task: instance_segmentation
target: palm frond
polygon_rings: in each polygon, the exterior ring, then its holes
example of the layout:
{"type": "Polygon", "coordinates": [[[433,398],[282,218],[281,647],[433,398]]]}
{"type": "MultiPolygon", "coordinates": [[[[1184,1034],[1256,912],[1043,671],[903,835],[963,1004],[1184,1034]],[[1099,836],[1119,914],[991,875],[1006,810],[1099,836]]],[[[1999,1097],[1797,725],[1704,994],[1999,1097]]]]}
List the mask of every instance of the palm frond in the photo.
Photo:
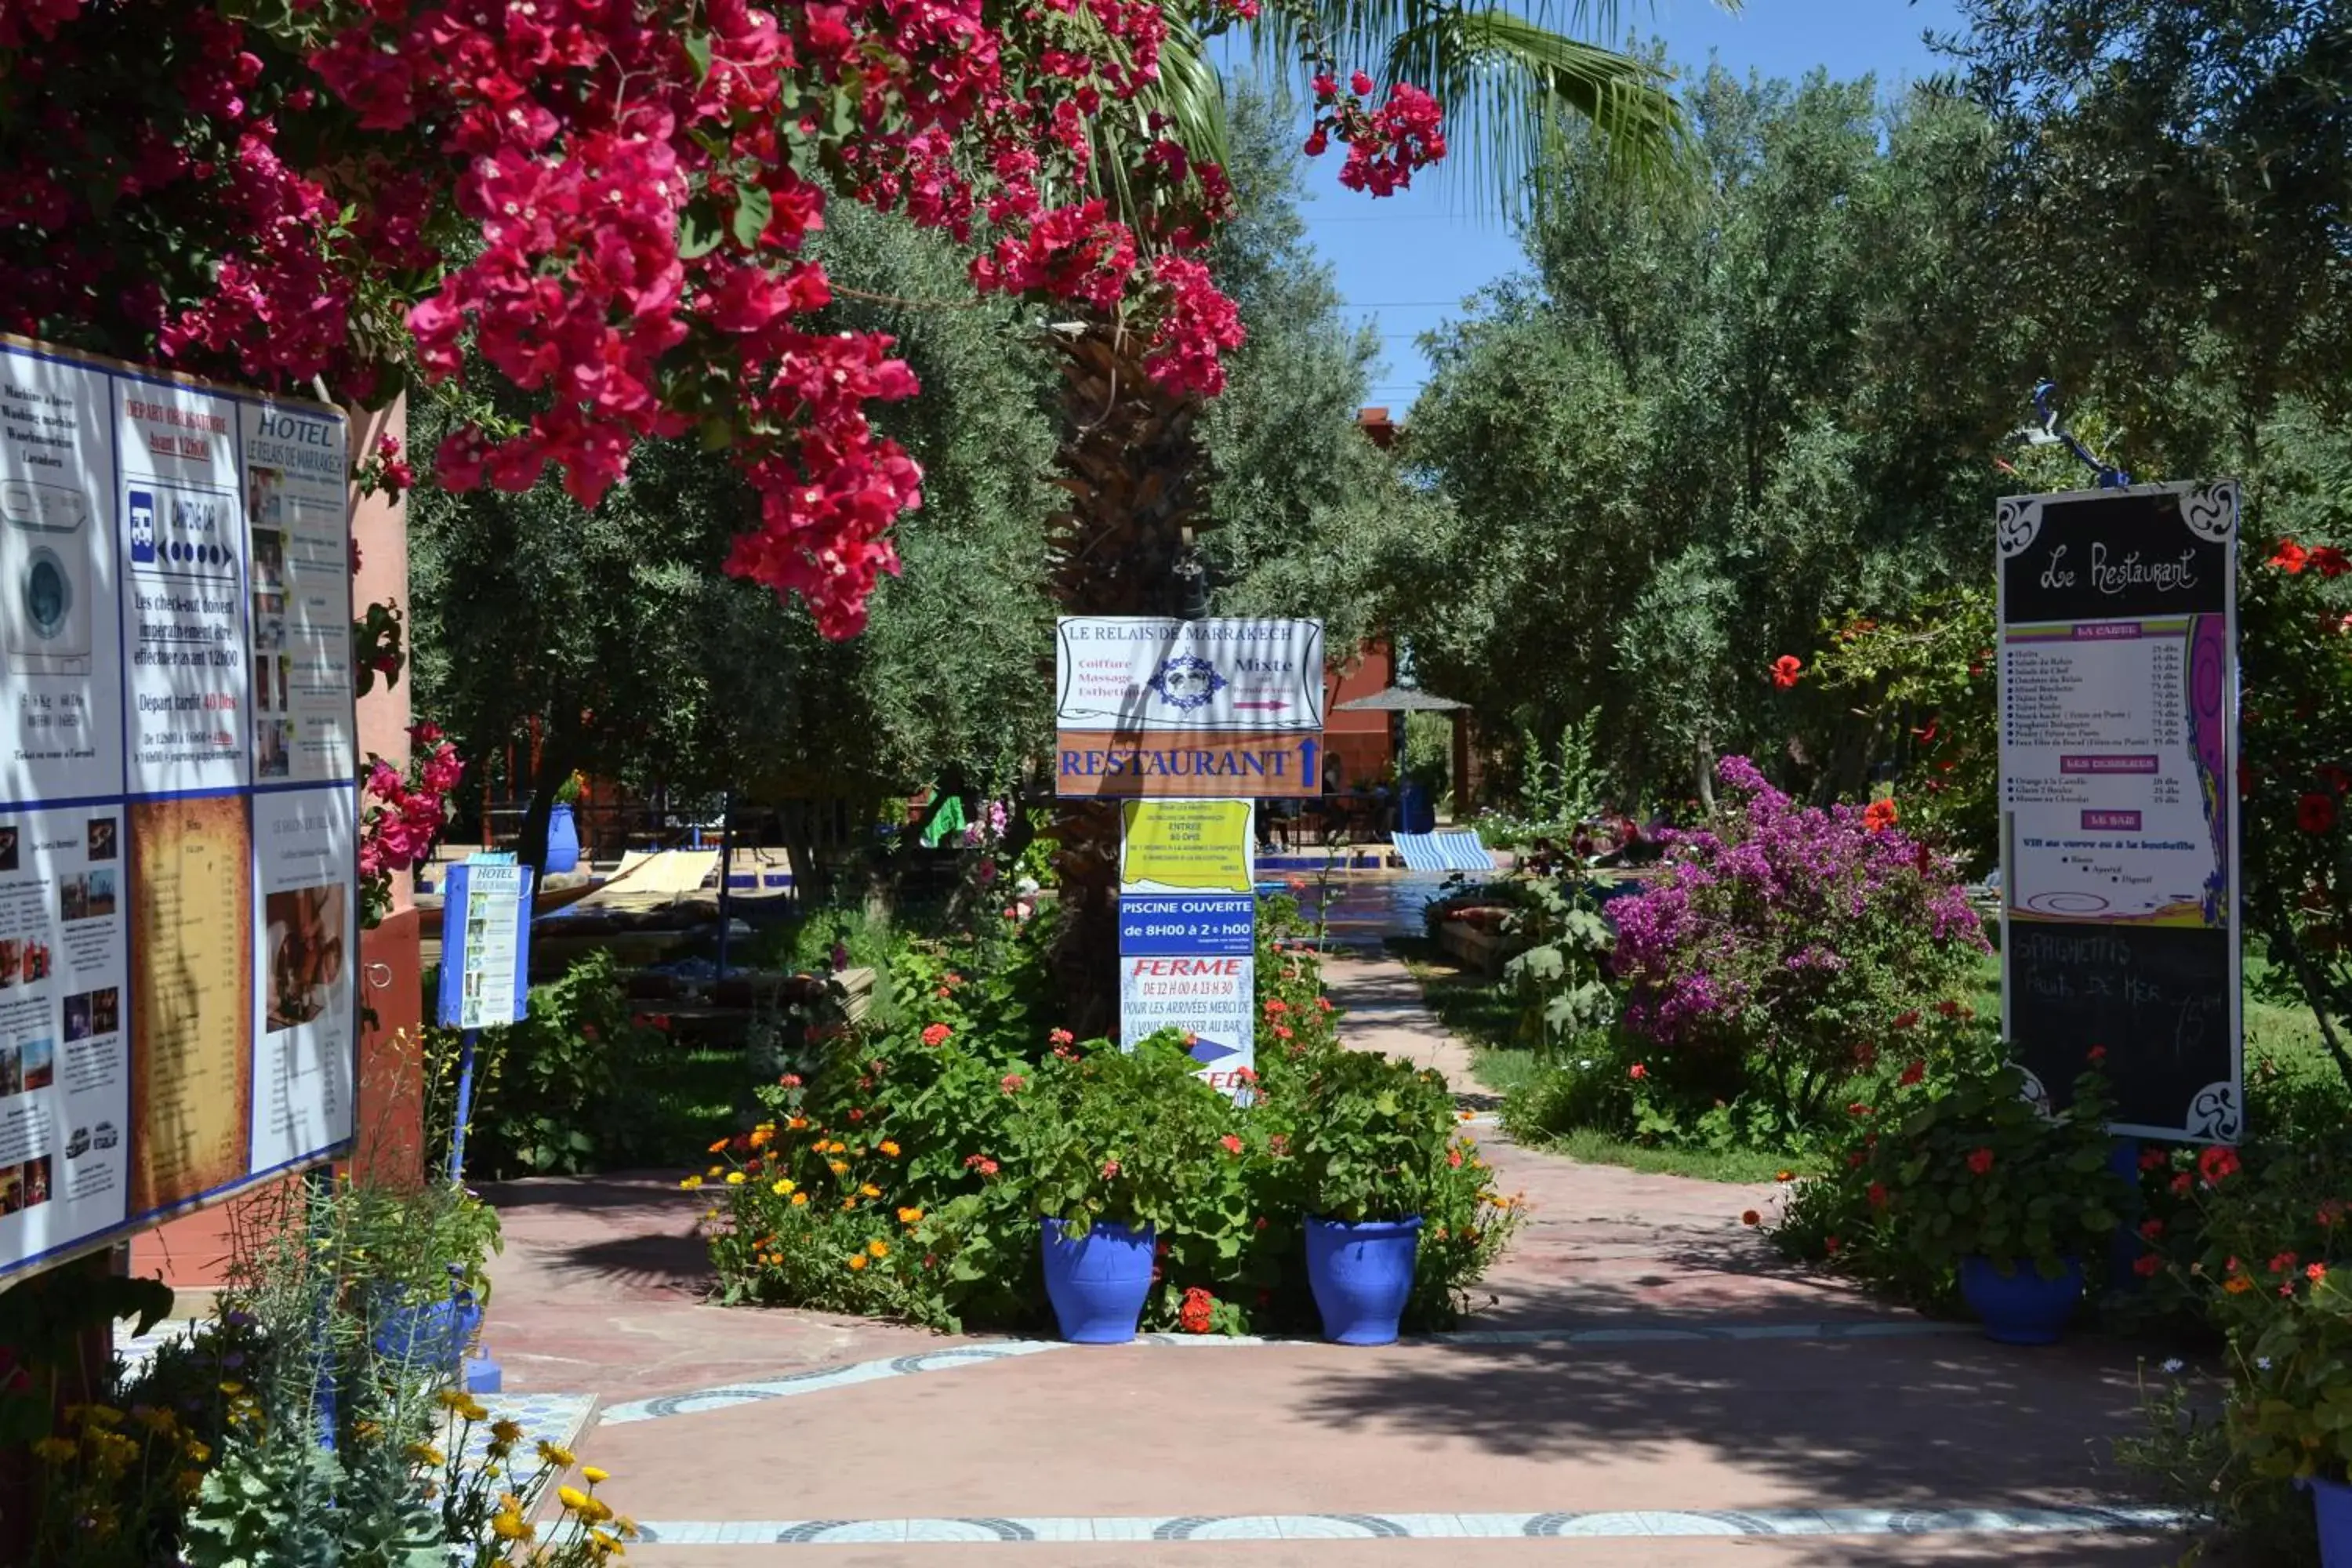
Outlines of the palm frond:
{"type": "Polygon", "coordinates": [[[1473,11],[1446,5],[1393,36],[1384,68],[1390,79],[1413,82],[1434,94],[1446,110],[1449,159],[1461,177],[1496,188],[1508,211],[1517,205],[1552,141],[1581,123],[1601,136],[1614,168],[1646,184],[1667,185],[1688,156],[1686,127],[1666,70],[1652,62],[1565,36],[1513,12],[1491,5],[1473,11]]]}

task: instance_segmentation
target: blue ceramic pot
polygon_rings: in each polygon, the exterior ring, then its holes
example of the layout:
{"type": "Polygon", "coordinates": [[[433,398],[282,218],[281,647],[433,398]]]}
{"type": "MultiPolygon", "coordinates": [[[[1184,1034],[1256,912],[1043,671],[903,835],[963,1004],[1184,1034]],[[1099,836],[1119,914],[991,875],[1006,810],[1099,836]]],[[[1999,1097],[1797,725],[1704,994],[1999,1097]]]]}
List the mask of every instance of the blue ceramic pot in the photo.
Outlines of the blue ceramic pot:
{"type": "Polygon", "coordinates": [[[545,872],[551,875],[573,872],[579,865],[581,848],[573,809],[569,804],[558,803],[551,807],[548,829],[545,872]]]}
{"type": "Polygon", "coordinates": [[[466,1351],[479,1332],[484,1314],[472,1292],[460,1290],[451,1298],[422,1302],[405,1302],[391,1296],[380,1298],[372,1342],[378,1354],[386,1359],[455,1375],[466,1351]]]}
{"type": "Polygon", "coordinates": [[[2352,1568],[2352,1487],[2342,1482],[2315,1476],[2296,1482],[2313,1494],[2322,1568],[2352,1568]]]}
{"type": "Polygon", "coordinates": [[[2038,1345],[2056,1343],[2083,1296],[2084,1278],[2079,1259],[2066,1258],[2060,1277],[2047,1279],[2031,1260],[2019,1260],[2006,1275],[1990,1258],[1972,1255],[1960,1261],[1959,1282],[1964,1299],[1979,1316],[1987,1337],[2003,1344],[2038,1345]]]}
{"type": "Polygon", "coordinates": [[[1308,1280],[1328,1341],[1344,1344],[1372,1345],[1393,1343],[1412,1287],[1422,1219],[1417,1215],[1396,1220],[1349,1224],[1308,1216],[1305,1222],[1308,1280]]]}
{"type": "Polygon", "coordinates": [[[1072,1237],[1059,1218],[1041,1219],[1041,1245],[1045,1286],[1064,1339],[1082,1344],[1122,1343],[1132,1341],[1152,1282],[1155,1246],[1154,1227],[1097,1223],[1083,1236],[1072,1237]]]}

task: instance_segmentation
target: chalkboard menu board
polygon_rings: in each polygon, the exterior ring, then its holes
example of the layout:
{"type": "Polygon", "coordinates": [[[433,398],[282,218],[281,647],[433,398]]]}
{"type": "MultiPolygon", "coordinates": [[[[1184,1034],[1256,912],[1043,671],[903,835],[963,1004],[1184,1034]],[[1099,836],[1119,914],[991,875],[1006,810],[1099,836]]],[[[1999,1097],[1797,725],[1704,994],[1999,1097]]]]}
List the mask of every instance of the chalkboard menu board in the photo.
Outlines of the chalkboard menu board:
{"type": "Polygon", "coordinates": [[[2116,1131],[2175,1138],[2233,1141],[2243,1131],[2237,900],[2235,584],[2237,487],[2228,482],[2004,499],[1998,509],[2004,1031],[2013,1052],[2053,1106],[2064,1104],[2094,1047],[2100,1047],[2117,1102],[2116,1131]]]}

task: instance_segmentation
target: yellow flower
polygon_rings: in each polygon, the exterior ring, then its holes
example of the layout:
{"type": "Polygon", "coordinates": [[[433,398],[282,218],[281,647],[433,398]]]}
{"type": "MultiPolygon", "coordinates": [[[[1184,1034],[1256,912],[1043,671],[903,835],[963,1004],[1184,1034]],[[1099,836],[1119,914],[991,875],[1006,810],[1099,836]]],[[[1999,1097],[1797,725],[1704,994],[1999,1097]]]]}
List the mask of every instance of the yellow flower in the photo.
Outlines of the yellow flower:
{"type": "Polygon", "coordinates": [[[501,1510],[491,1520],[491,1529],[500,1539],[516,1542],[530,1542],[536,1531],[520,1513],[501,1510]]]}
{"type": "Polygon", "coordinates": [[[704,1181],[704,1177],[699,1174],[691,1174],[682,1179],[680,1187],[690,1190],[700,1187],[704,1181]]]}
{"type": "MultiPolygon", "coordinates": [[[[238,1382],[226,1381],[218,1384],[220,1394],[233,1398],[245,1393],[245,1386],[238,1382]]],[[[68,1414],[72,1415],[70,1409],[68,1414]]]]}
{"type": "Polygon", "coordinates": [[[372,1441],[383,1436],[381,1425],[372,1420],[361,1420],[354,1425],[354,1436],[363,1441],[372,1441]]]}
{"type": "Polygon", "coordinates": [[[614,1521],[615,1530],[622,1538],[635,1540],[640,1533],[639,1528],[634,1520],[625,1515],[616,1515],[614,1521]]]}
{"type": "Polygon", "coordinates": [[[924,1217],[924,1211],[919,1207],[901,1207],[897,1212],[897,1216],[902,1225],[912,1226],[919,1223],[924,1217]]]}
{"type": "Polygon", "coordinates": [[[727,1173],[725,1179],[726,1183],[730,1185],[742,1185],[747,1179],[744,1172],[739,1170],[727,1173]]]}
{"type": "Polygon", "coordinates": [[[589,1533],[589,1544],[600,1562],[617,1554],[624,1554],[624,1550],[615,1537],[601,1530],[592,1530],[589,1533]]]}
{"type": "Polygon", "coordinates": [[[190,1436],[184,1444],[183,1449],[184,1457],[194,1464],[202,1465],[212,1457],[212,1449],[201,1440],[190,1436]]]}
{"type": "Polygon", "coordinates": [[[803,1206],[809,1202],[808,1195],[805,1192],[795,1192],[792,1196],[791,1202],[793,1207],[803,1206]]]}
{"type": "Polygon", "coordinates": [[[609,1479],[609,1473],[598,1466],[589,1465],[583,1468],[581,1473],[592,1487],[609,1479]]]}
{"type": "Polygon", "coordinates": [[[158,1435],[170,1435],[176,1429],[177,1421],[173,1412],[167,1407],[142,1406],[134,1407],[131,1413],[132,1417],[150,1431],[158,1435]]]}
{"type": "Polygon", "coordinates": [[[772,1190],[774,1194],[781,1196],[789,1194],[796,1189],[796,1184],[788,1178],[779,1180],[772,1184],[772,1190]]]}
{"type": "Polygon", "coordinates": [[[456,1411],[466,1402],[467,1395],[464,1391],[452,1389],[439,1391],[435,1396],[436,1403],[446,1410],[456,1411]]]}
{"type": "Polygon", "coordinates": [[[836,1155],[843,1153],[847,1147],[843,1142],[837,1140],[831,1142],[829,1146],[830,1152],[836,1155]]]}
{"type": "Polygon", "coordinates": [[[764,1147],[774,1136],[774,1128],[772,1124],[763,1124],[754,1129],[749,1138],[749,1145],[754,1149],[764,1147]]]}
{"type": "MultiPolygon", "coordinates": [[[[68,1406],[65,1413],[68,1418],[89,1426],[109,1429],[118,1426],[122,1419],[122,1413],[110,1406],[97,1404],[81,1404],[68,1406]]],[[[222,1393],[232,1394],[242,1392],[242,1384],[221,1384],[222,1393]]]]}
{"type": "Polygon", "coordinates": [[[541,1458],[547,1463],[562,1468],[567,1468],[577,1463],[575,1455],[569,1449],[549,1441],[542,1440],[537,1444],[537,1450],[541,1458]]]}
{"type": "Polygon", "coordinates": [[[881,1194],[880,1189],[870,1184],[862,1184],[859,1189],[860,1195],[869,1198],[878,1198],[881,1194]]]}
{"type": "Polygon", "coordinates": [[[566,1484],[559,1487],[557,1495],[562,1505],[566,1510],[582,1511],[587,1508],[591,1500],[587,1494],[573,1487],[566,1484]]]}
{"type": "Polygon", "coordinates": [[[613,1516],[612,1507],[602,1500],[592,1496],[587,1499],[585,1506],[579,1510],[583,1518],[592,1522],[601,1523],[613,1516]]]}
{"type": "Polygon", "coordinates": [[[867,1267],[868,1260],[866,1256],[862,1254],[851,1256],[847,1260],[847,1267],[852,1272],[862,1271],[867,1267]]]}
{"type": "Polygon", "coordinates": [[[843,1212],[854,1211],[857,1205],[857,1199],[853,1195],[843,1199],[841,1206],[843,1212]]]}
{"type": "Polygon", "coordinates": [[[68,1439],[54,1436],[48,1436],[37,1440],[31,1447],[35,1458],[52,1465],[62,1465],[72,1460],[77,1451],[76,1445],[68,1439]]]}
{"type": "Polygon", "coordinates": [[[498,1443],[509,1446],[520,1440],[524,1434],[521,1426],[516,1421],[502,1418],[493,1423],[491,1429],[492,1438],[498,1443]]]}
{"type": "Polygon", "coordinates": [[[415,1463],[425,1466],[437,1468],[446,1464],[446,1458],[439,1449],[428,1444],[421,1443],[411,1443],[405,1449],[406,1456],[415,1463]]]}
{"type": "Polygon", "coordinates": [[[714,1165],[707,1169],[706,1175],[713,1177],[719,1176],[723,1172],[723,1166],[714,1165]]]}
{"type": "Polygon", "coordinates": [[[829,1162],[829,1167],[835,1175],[846,1173],[849,1168],[845,1162],[835,1159],[829,1162]]]}
{"type": "Polygon", "coordinates": [[[723,1152],[727,1148],[730,1142],[729,1138],[721,1137],[709,1145],[707,1152],[715,1153],[723,1152]]]}
{"type": "Polygon", "coordinates": [[[877,1237],[867,1243],[867,1252],[877,1259],[886,1258],[890,1250],[887,1243],[877,1237]]]}
{"type": "Polygon", "coordinates": [[[887,1157],[897,1158],[900,1152],[900,1147],[893,1141],[886,1140],[877,1145],[880,1152],[887,1157]]]}

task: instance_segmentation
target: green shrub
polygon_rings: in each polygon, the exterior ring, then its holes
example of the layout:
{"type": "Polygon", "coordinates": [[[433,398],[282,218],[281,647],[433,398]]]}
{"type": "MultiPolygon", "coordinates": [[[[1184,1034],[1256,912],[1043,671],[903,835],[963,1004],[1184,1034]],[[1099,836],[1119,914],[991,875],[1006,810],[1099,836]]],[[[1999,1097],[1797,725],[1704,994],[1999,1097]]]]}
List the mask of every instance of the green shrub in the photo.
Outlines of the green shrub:
{"type": "Polygon", "coordinates": [[[2067,1110],[2053,1119],[2025,1098],[2023,1074],[2000,1059],[1997,1044],[1957,1005],[1933,1024],[1918,1026],[1919,1052],[1876,1094],[1849,1103],[1847,1133],[1830,1152],[1827,1171],[1797,1183],[1769,1234],[1790,1256],[1827,1263],[1923,1302],[1949,1298],[1958,1262],[1972,1254],[2005,1268],[2031,1266],[2052,1277],[2072,1258],[2098,1273],[2131,1197],[2126,1184],[2108,1168],[2113,1146],[2104,1127],[2108,1101],[2095,1060],[2087,1063],[2067,1110]]]}
{"type": "MultiPolygon", "coordinates": [[[[530,988],[527,1017],[515,1024],[479,1031],[466,1157],[467,1171],[493,1178],[519,1174],[577,1173],[662,1154],[658,1130],[646,1114],[646,1087],[668,1043],[666,1035],[643,1024],[626,994],[619,967],[612,953],[600,950],[577,960],[559,980],[530,988]]],[[[455,1116],[461,1041],[457,1030],[427,1029],[427,1149],[446,1150],[455,1116]]]]}

